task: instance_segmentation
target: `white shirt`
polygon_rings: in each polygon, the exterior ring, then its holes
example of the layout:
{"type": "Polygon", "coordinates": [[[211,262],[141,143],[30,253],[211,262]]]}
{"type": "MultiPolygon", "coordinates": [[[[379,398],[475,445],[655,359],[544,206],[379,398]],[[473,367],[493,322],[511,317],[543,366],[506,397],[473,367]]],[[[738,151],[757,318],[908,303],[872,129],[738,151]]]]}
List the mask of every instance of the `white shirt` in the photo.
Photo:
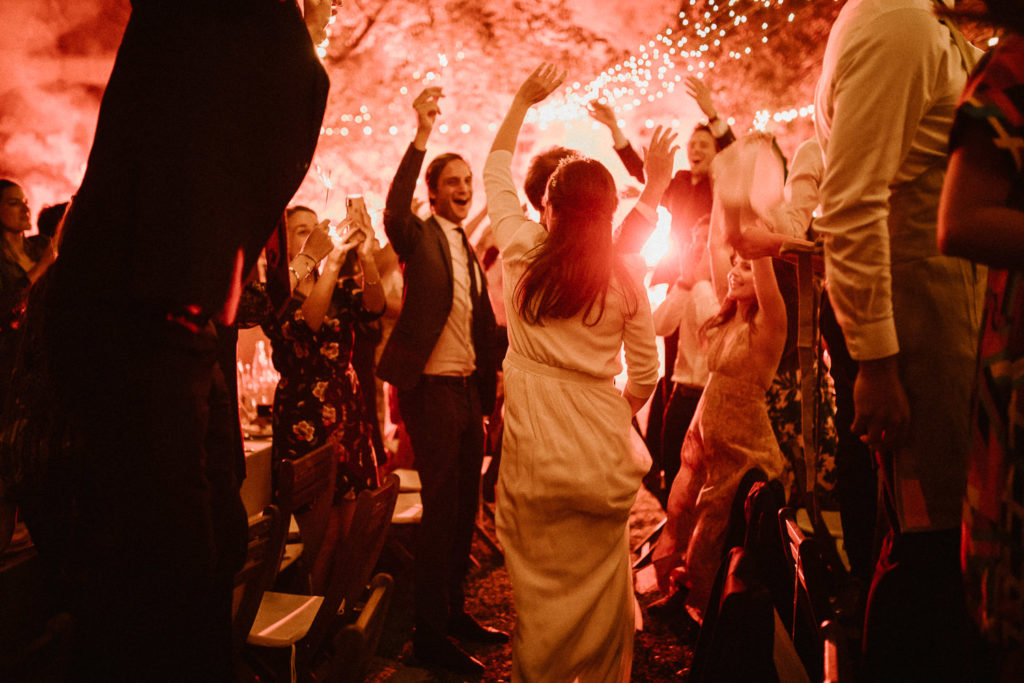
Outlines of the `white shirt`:
{"type": "Polygon", "coordinates": [[[790,164],[784,192],[784,202],[771,209],[772,226],[776,232],[795,238],[806,239],[808,230],[814,211],[819,205],[819,191],[824,171],[824,162],[822,158],[821,149],[816,138],[807,139],[798,147],[790,164]]]}
{"type": "MultiPolygon", "coordinates": [[[[424,368],[424,374],[456,376],[468,376],[475,371],[475,351],[472,338],[472,308],[469,264],[471,260],[465,248],[459,226],[434,213],[434,218],[441,227],[447,239],[452,263],[453,286],[452,307],[445,325],[424,368]]],[[[478,291],[482,286],[483,276],[472,258],[476,274],[478,291]]]]}
{"type": "Polygon", "coordinates": [[[671,378],[674,383],[702,387],[706,384],[709,373],[706,359],[698,333],[703,324],[716,313],[719,307],[711,282],[705,281],[697,282],[689,291],[678,286],[673,286],[662,303],[653,313],[653,321],[656,335],[667,336],[678,330],[679,336],[676,359],[671,378]]]}
{"type": "Polygon", "coordinates": [[[967,74],[949,30],[935,18],[930,0],[850,0],[842,9],[830,33],[815,99],[815,125],[826,163],[821,190],[822,214],[814,229],[825,238],[826,277],[832,302],[853,359],[868,360],[890,356],[900,351],[893,319],[888,221],[890,189],[913,179],[945,158],[949,131],[967,74]]]}

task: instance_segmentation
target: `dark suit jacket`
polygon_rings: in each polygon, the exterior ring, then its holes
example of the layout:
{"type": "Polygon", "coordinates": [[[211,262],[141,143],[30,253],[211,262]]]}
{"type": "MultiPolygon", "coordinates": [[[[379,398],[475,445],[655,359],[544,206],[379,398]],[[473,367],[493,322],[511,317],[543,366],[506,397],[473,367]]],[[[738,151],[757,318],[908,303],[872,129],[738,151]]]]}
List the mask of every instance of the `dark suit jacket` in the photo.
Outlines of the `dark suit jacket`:
{"type": "MultiPolygon", "coordinates": [[[[401,162],[387,197],[384,218],[385,231],[403,266],[404,282],[403,307],[377,367],[377,376],[400,389],[408,389],[416,386],[451,312],[453,292],[452,263],[448,242],[441,227],[433,217],[423,221],[412,213],[411,204],[418,176],[426,153],[410,145],[401,162]]],[[[485,415],[493,411],[496,383],[495,336],[495,318],[487,295],[486,282],[481,276],[479,297],[473,304],[473,339],[482,408],[485,415]]]]}
{"type": "MultiPolygon", "coordinates": [[[[679,274],[679,245],[688,237],[690,230],[696,221],[711,212],[713,200],[710,178],[703,178],[694,185],[690,170],[681,170],[674,175],[661,200],[661,205],[667,208],[672,216],[669,250],[655,268],[652,284],[675,281],[679,274]]],[[[631,144],[616,151],[627,170],[632,176],[643,182],[643,162],[631,144]]],[[[631,244],[641,243],[649,236],[635,230],[630,231],[624,224],[621,238],[631,244]]],[[[723,149],[736,139],[730,128],[716,142],[723,149]]]]}

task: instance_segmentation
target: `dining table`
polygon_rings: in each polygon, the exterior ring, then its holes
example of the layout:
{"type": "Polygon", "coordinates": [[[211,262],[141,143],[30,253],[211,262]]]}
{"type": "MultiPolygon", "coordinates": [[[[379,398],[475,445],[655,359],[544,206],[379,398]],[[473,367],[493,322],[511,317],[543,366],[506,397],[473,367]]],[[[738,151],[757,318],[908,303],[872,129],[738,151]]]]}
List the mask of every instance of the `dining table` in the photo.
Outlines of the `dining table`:
{"type": "Polygon", "coordinates": [[[240,488],[240,494],[248,517],[260,514],[272,501],[272,475],[271,471],[272,449],[272,441],[268,438],[248,438],[244,440],[246,471],[246,476],[240,488]]]}

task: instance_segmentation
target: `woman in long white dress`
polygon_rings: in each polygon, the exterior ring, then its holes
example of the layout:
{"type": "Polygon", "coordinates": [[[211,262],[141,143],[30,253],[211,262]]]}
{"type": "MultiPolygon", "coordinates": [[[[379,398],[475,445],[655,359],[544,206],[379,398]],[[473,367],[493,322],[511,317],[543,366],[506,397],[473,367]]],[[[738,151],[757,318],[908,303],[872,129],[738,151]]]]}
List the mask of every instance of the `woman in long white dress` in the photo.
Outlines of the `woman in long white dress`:
{"type": "Polygon", "coordinates": [[[544,227],[525,218],[511,175],[512,153],[527,110],[552,92],[563,80],[552,66],[542,65],[522,84],[498,133],[483,173],[492,229],[504,263],[504,287],[510,346],[504,365],[505,427],[497,497],[497,532],[504,549],[518,617],[513,640],[513,681],[628,681],[632,662],[634,605],[627,530],[629,511],[651,459],[634,453],[630,441],[631,418],[653,391],[659,373],[650,306],[641,284],[643,270],[638,258],[633,267],[612,248],[612,220],[617,201],[614,181],[601,163],[585,158],[568,159],[559,166],[547,185],[544,227]],[[621,392],[612,381],[621,370],[620,352],[624,345],[629,380],[621,392]]]}

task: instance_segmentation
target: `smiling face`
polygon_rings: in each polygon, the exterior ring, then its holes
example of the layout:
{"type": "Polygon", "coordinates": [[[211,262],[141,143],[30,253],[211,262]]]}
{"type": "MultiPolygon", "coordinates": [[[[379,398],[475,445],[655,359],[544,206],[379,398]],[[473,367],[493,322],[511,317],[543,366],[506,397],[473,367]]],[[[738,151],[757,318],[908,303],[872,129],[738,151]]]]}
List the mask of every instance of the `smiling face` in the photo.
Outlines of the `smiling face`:
{"type": "Polygon", "coordinates": [[[439,175],[436,190],[429,192],[431,205],[434,213],[454,223],[460,223],[467,218],[473,195],[472,182],[472,174],[468,165],[462,159],[453,159],[446,164],[439,175]]]}
{"type": "Polygon", "coordinates": [[[756,296],[754,286],[751,261],[735,258],[731,269],[728,274],[728,297],[739,301],[751,299],[756,296]]]}
{"type": "Polygon", "coordinates": [[[287,219],[287,229],[289,260],[294,259],[299,253],[306,239],[318,223],[316,214],[310,211],[304,210],[296,210],[289,215],[287,219]]]}
{"type": "Polygon", "coordinates": [[[715,138],[705,130],[697,130],[691,136],[687,144],[687,155],[692,175],[702,177],[708,175],[713,160],[716,154],[715,138]]]}
{"type": "Polygon", "coordinates": [[[26,196],[22,188],[17,185],[12,185],[5,188],[0,195],[0,225],[5,230],[13,232],[24,232],[31,229],[31,215],[26,196]]]}

